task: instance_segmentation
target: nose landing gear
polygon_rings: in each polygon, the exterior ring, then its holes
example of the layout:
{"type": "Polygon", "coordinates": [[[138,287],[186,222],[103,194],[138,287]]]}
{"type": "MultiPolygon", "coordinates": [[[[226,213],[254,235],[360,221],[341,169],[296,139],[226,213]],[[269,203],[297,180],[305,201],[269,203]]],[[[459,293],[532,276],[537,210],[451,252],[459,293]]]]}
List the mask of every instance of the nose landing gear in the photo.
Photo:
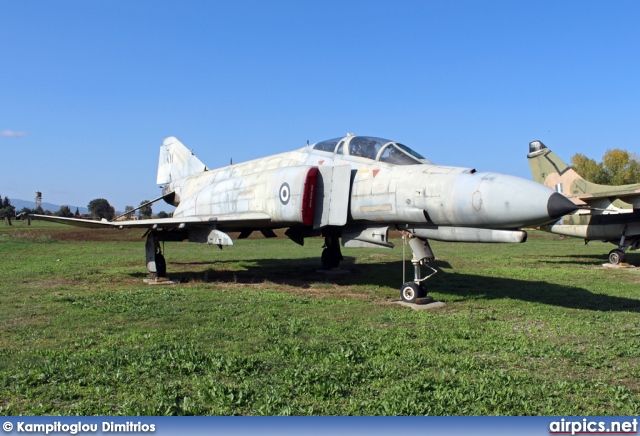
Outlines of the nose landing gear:
{"type": "MultiPolygon", "coordinates": [[[[404,231],[402,236],[404,242],[408,239],[413,255],[411,262],[414,268],[414,280],[406,282],[402,285],[400,295],[402,300],[408,303],[423,304],[427,304],[433,302],[433,297],[427,295],[427,291],[424,282],[438,272],[427,263],[435,258],[428,242],[428,241],[414,236],[408,232],[404,231]],[[432,272],[421,279],[421,266],[427,266],[432,272]]],[[[403,282],[406,278],[403,262],[403,282]]],[[[404,248],[405,244],[403,244],[403,260],[404,258],[404,248]]]]}

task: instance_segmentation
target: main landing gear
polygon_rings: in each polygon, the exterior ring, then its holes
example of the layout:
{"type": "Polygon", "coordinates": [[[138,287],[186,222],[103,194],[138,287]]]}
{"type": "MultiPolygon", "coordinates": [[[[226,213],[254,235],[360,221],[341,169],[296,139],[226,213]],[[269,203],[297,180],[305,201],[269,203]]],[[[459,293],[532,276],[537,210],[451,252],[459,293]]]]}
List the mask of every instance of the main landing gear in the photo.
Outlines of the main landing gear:
{"type": "MultiPolygon", "coordinates": [[[[427,291],[424,282],[438,272],[427,263],[435,258],[427,240],[420,239],[407,232],[403,232],[403,241],[409,240],[409,245],[412,251],[413,255],[411,263],[414,267],[414,280],[406,282],[402,285],[400,295],[402,300],[409,303],[424,304],[432,302],[433,298],[427,295],[427,291]],[[421,278],[421,266],[425,266],[433,271],[428,276],[421,278]]],[[[403,280],[405,279],[404,262],[403,264],[403,280]]]]}
{"type": "Polygon", "coordinates": [[[614,265],[618,265],[622,263],[626,262],[626,251],[630,248],[634,250],[640,248],[640,238],[637,236],[633,236],[629,238],[625,237],[626,227],[622,235],[618,245],[618,248],[610,251],[609,254],[609,262],[614,265]]]}
{"type": "Polygon", "coordinates": [[[618,265],[622,263],[626,262],[626,256],[625,252],[620,249],[614,249],[609,252],[609,262],[614,265],[618,265]]]}
{"type": "Polygon", "coordinates": [[[344,259],[341,253],[339,239],[338,237],[325,237],[325,243],[323,247],[324,248],[322,252],[321,259],[323,269],[328,270],[334,268],[338,268],[340,263],[344,259]]]}
{"type": "Polygon", "coordinates": [[[153,231],[148,231],[145,245],[146,257],[146,265],[151,279],[166,278],[166,261],[162,253],[157,232],[153,231]]]}

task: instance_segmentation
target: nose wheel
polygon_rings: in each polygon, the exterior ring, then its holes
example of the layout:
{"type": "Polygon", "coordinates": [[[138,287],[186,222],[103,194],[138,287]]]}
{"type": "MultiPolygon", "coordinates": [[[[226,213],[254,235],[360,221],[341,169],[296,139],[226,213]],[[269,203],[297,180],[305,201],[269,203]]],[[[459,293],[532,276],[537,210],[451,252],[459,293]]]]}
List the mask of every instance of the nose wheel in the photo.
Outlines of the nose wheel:
{"type": "Polygon", "coordinates": [[[421,284],[411,281],[404,284],[401,289],[401,299],[406,302],[411,303],[415,303],[418,299],[422,299],[427,297],[427,292],[425,287],[421,284]]]}
{"type": "MultiPolygon", "coordinates": [[[[403,231],[403,241],[409,240],[409,245],[412,250],[413,256],[411,261],[414,268],[414,280],[405,282],[400,289],[400,296],[403,302],[417,304],[425,304],[433,302],[433,298],[427,295],[427,291],[424,282],[438,272],[427,263],[435,258],[427,240],[415,237],[408,232],[403,231]],[[431,269],[431,273],[426,276],[421,278],[421,265],[431,269]]],[[[403,263],[403,282],[405,278],[404,263],[403,263]]],[[[403,260],[404,258],[404,250],[405,244],[403,244],[403,260]]]]}

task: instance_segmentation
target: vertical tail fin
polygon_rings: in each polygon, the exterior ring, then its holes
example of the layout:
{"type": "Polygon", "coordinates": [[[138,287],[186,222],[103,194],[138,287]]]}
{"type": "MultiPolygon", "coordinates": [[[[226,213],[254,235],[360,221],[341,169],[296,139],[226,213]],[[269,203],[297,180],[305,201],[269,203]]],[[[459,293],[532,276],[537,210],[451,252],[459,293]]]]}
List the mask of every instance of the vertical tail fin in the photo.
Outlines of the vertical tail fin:
{"type": "MultiPolygon", "coordinates": [[[[529,145],[529,154],[527,155],[534,180],[564,195],[570,196],[572,191],[570,187],[574,185],[577,180],[583,180],[583,178],[578,174],[540,141],[532,141],[529,145]]],[[[589,184],[585,180],[582,184],[589,184]]]]}
{"type": "Polygon", "coordinates": [[[166,184],[179,179],[209,170],[202,162],[175,137],[169,137],[164,140],[160,149],[157,179],[157,184],[166,184]]]}

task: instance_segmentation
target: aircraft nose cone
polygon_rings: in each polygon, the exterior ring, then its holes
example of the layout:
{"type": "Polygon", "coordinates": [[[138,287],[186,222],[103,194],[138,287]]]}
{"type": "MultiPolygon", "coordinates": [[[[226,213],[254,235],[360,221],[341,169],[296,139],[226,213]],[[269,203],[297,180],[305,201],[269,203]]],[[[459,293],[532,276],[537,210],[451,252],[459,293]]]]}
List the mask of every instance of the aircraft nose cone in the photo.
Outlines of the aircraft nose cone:
{"type": "Polygon", "coordinates": [[[576,210],[577,206],[572,202],[564,196],[556,192],[551,195],[547,203],[547,208],[548,214],[551,219],[556,219],[568,214],[576,210]]]}
{"type": "MultiPolygon", "coordinates": [[[[564,196],[541,184],[514,176],[494,173],[476,173],[471,175],[461,174],[447,196],[457,199],[449,210],[445,210],[450,225],[467,226],[480,226],[490,228],[520,228],[530,226],[538,226],[555,220],[577,209],[577,206],[564,196]]],[[[441,196],[436,206],[445,205],[441,196]]],[[[433,218],[435,213],[433,208],[427,212],[433,218]]]]}

